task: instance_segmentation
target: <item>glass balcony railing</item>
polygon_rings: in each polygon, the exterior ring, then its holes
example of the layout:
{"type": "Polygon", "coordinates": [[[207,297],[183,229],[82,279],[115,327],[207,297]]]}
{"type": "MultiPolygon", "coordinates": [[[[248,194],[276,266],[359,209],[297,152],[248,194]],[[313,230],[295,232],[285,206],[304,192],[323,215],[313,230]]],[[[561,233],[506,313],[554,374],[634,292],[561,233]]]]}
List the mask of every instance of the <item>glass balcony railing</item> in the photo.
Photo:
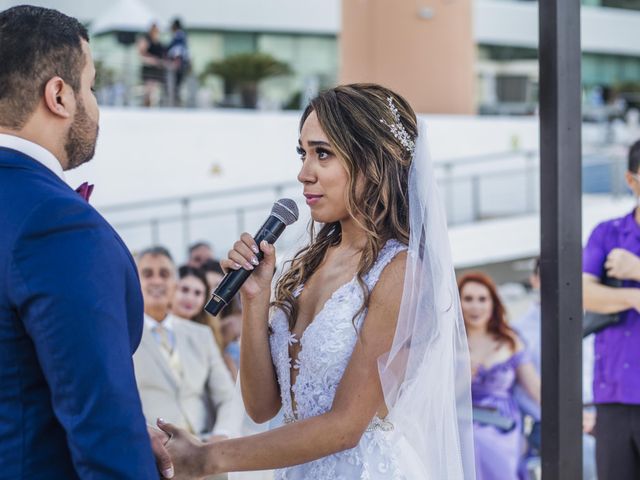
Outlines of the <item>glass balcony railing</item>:
{"type": "MultiPolygon", "coordinates": [[[[251,231],[262,222],[265,213],[277,198],[288,197],[300,200],[300,185],[296,181],[280,183],[250,186],[189,196],[165,198],[146,201],[98,207],[134,251],[147,245],[161,243],[182,252],[195,238],[207,238],[217,245],[230,245],[242,231],[251,231]]],[[[514,150],[478,156],[453,159],[436,163],[435,173],[450,225],[461,225],[488,220],[537,214],[539,210],[539,151],[514,150]]],[[[584,146],[582,174],[584,193],[617,196],[629,194],[624,179],[625,163],[624,148],[604,145],[584,146]]],[[[308,210],[300,202],[301,220],[290,227],[279,244],[285,251],[307,236],[305,232],[308,221],[308,210]]]]}

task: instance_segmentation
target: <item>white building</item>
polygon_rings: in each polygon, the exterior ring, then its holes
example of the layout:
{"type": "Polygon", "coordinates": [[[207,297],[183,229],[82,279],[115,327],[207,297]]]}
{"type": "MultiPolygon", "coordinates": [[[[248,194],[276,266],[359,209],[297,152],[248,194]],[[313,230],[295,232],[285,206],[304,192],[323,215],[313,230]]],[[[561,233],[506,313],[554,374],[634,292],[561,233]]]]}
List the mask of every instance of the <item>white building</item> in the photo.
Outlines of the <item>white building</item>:
{"type": "MultiPolygon", "coordinates": [[[[167,30],[171,18],[180,17],[188,31],[195,73],[199,74],[209,62],[237,53],[265,52],[290,65],[295,74],[265,81],[261,87],[263,107],[297,106],[302,98],[321,88],[335,84],[339,76],[338,46],[341,24],[341,0],[185,0],[178,2],[170,0],[119,0],[114,3],[65,0],[36,1],[31,3],[59,9],[82,20],[95,35],[93,46],[95,56],[101,66],[102,82],[123,79],[126,84],[136,83],[139,67],[136,49],[119,46],[113,33],[122,29],[145,30],[154,20],[167,30]]],[[[477,106],[480,113],[533,113],[537,100],[537,56],[538,31],[537,2],[524,0],[474,0],[473,34],[476,42],[477,106]]],[[[629,102],[637,101],[634,92],[640,92],[640,44],[637,40],[640,29],[640,0],[583,0],[582,17],[583,64],[582,71],[586,105],[597,104],[602,100],[599,87],[604,87],[604,101],[612,90],[624,93],[629,102]]],[[[209,77],[194,102],[207,106],[221,101],[225,94],[221,81],[209,77]]],[[[14,0],[0,0],[0,9],[21,3],[14,0]]],[[[437,13],[437,6],[430,9],[437,13]]]]}

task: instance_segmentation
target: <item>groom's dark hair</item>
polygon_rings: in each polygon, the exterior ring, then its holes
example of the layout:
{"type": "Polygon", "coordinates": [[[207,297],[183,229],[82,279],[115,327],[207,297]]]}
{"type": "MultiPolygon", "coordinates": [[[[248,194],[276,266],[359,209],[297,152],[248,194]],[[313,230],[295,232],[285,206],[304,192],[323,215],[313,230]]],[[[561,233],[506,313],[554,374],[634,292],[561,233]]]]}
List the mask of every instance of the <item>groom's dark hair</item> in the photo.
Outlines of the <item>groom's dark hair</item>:
{"type": "Polygon", "coordinates": [[[85,63],[81,40],[89,41],[87,30],[78,20],[51,9],[26,5],[21,5],[0,12],[0,126],[16,130],[22,128],[33,113],[43,94],[45,84],[53,77],[60,76],[76,92],[80,91],[81,75],[85,63]]]}

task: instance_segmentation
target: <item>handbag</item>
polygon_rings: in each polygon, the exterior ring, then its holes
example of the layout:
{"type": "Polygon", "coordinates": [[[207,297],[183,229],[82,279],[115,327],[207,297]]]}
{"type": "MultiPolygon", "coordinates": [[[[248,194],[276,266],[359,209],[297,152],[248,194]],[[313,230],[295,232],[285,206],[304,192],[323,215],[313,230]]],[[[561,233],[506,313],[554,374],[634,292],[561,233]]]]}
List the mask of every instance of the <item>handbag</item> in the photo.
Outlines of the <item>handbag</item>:
{"type": "Polygon", "coordinates": [[[481,424],[493,426],[504,432],[508,432],[514,428],[516,424],[515,420],[502,414],[496,408],[473,406],[473,421],[481,424]]]}
{"type": "MultiPolygon", "coordinates": [[[[596,333],[606,328],[619,322],[620,320],[620,312],[605,314],[598,313],[590,311],[585,311],[583,317],[583,338],[593,333],[596,333]]],[[[608,277],[606,274],[602,280],[602,284],[611,287],[618,288],[622,286],[622,280],[608,277]]]]}

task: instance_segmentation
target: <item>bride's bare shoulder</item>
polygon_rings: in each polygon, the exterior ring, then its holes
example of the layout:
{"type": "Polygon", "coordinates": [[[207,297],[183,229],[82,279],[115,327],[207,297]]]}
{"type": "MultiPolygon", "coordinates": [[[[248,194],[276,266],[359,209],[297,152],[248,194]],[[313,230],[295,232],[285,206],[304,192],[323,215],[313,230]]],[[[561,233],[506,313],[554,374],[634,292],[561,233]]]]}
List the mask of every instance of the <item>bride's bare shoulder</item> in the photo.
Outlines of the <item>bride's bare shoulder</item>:
{"type": "Polygon", "coordinates": [[[406,266],[407,252],[404,250],[397,253],[384,268],[381,273],[378,281],[372,291],[370,302],[372,306],[377,305],[383,305],[392,308],[399,308],[400,301],[402,296],[406,266]]]}

